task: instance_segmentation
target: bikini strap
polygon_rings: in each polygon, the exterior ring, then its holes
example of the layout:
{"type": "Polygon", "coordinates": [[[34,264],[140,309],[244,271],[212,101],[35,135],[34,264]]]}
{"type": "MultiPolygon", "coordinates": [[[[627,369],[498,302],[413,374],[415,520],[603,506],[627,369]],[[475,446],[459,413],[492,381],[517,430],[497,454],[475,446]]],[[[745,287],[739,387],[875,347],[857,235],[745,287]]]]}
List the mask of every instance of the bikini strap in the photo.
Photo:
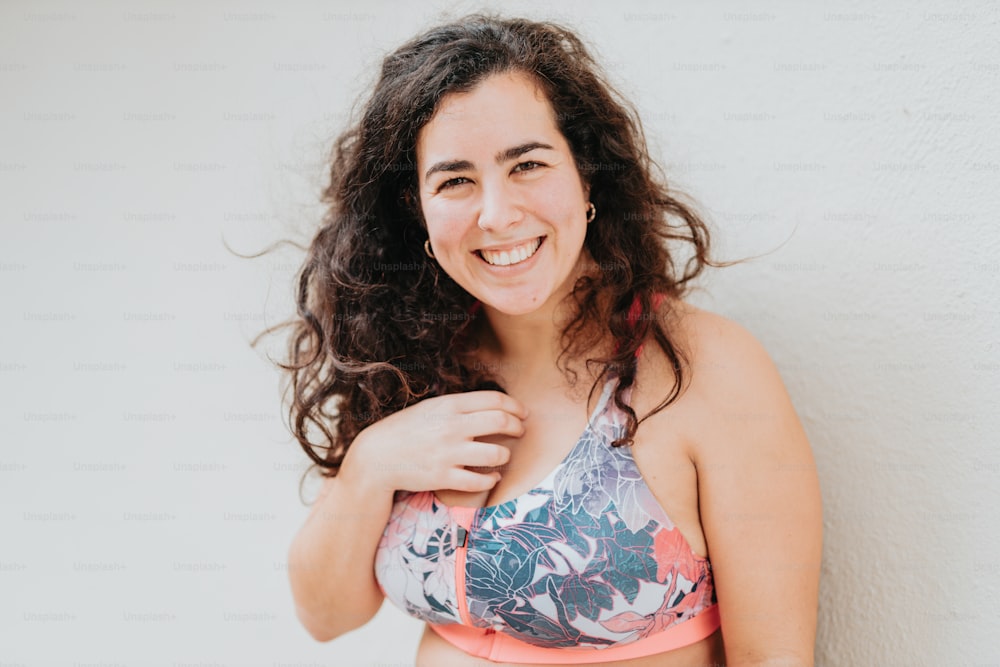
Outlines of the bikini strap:
{"type": "MultiPolygon", "coordinates": [[[[635,325],[642,315],[642,309],[640,300],[637,294],[630,308],[627,317],[629,324],[635,325]]],[[[663,294],[655,293],[652,298],[654,310],[658,309],[665,297],[663,294]]],[[[637,360],[643,348],[644,343],[640,343],[635,353],[637,360]]]]}

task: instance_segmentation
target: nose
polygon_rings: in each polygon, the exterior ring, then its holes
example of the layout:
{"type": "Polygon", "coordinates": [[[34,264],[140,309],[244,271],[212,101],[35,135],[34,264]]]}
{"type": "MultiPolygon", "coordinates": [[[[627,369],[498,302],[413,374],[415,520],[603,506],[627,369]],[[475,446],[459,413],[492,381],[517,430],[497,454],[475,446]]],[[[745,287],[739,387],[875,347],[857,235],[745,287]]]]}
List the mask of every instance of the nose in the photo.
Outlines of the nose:
{"type": "Polygon", "coordinates": [[[484,231],[493,232],[502,232],[519,222],[523,217],[523,211],[520,203],[506,183],[492,183],[484,185],[482,192],[482,202],[478,218],[478,227],[484,231]]]}

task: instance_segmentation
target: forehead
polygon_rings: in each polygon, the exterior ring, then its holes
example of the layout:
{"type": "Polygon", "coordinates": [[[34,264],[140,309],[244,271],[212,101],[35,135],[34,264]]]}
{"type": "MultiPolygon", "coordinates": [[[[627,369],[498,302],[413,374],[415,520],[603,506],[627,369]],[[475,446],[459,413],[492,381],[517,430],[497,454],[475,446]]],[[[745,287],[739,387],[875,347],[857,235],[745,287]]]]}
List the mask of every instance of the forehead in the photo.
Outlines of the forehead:
{"type": "Polygon", "coordinates": [[[551,141],[562,138],[555,121],[555,113],[542,88],[532,78],[522,73],[513,72],[489,76],[468,92],[450,93],[442,98],[431,120],[419,130],[416,147],[418,163],[431,160],[456,158],[473,159],[471,153],[488,153],[533,139],[547,139],[551,141]]]}

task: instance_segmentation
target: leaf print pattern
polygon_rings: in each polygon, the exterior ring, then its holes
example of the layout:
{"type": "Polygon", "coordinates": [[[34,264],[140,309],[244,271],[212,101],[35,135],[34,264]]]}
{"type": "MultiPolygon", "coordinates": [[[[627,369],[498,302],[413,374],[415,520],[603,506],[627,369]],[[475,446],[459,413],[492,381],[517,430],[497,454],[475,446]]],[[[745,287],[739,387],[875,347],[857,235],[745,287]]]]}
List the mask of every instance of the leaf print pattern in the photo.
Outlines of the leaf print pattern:
{"type": "Polygon", "coordinates": [[[506,503],[476,509],[466,548],[464,572],[456,572],[456,518],[453,509],[438,502],[432,492],[398,492],[375,558],[376,578],[388,598],[407,613],[433,624],[459,623],[457,578],[464,577],[465,599],[473,626],[494,629],[533,645],[548,648],[599,648],[624,645],[656,634],[691,618],[716,603],[710,563],[695,554],[646,486],[628,448],[612,448],[609,443],[624,430],[622,416],[609,399],[613,382],[609,381],[589,426],[569,454],[539,486],[506,503]]]}

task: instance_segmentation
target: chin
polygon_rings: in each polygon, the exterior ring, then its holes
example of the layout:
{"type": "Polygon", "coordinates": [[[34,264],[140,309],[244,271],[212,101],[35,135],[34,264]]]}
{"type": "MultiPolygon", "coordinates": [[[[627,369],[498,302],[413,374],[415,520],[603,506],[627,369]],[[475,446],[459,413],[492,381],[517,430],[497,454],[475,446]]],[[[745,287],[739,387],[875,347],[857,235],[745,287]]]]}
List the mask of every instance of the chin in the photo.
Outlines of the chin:
{"type": "Polygon", "coordinates": [[[506,301],[496,302],[498,301],[483,301],[483,305],[502,314],[509,316],[519,316],[528,315],[540,309],[538,305],[527,305],[523,302],[517,303],[506,301]]]}
{"type": "Polygon", "coordinates": [[[555,295],[550,292],[536,293],[509,294],[501,296],[486,294],[480,300],[484,306],[508,316],[525,316],[545,309],[546,305],[552,301],[555,295]]]}

